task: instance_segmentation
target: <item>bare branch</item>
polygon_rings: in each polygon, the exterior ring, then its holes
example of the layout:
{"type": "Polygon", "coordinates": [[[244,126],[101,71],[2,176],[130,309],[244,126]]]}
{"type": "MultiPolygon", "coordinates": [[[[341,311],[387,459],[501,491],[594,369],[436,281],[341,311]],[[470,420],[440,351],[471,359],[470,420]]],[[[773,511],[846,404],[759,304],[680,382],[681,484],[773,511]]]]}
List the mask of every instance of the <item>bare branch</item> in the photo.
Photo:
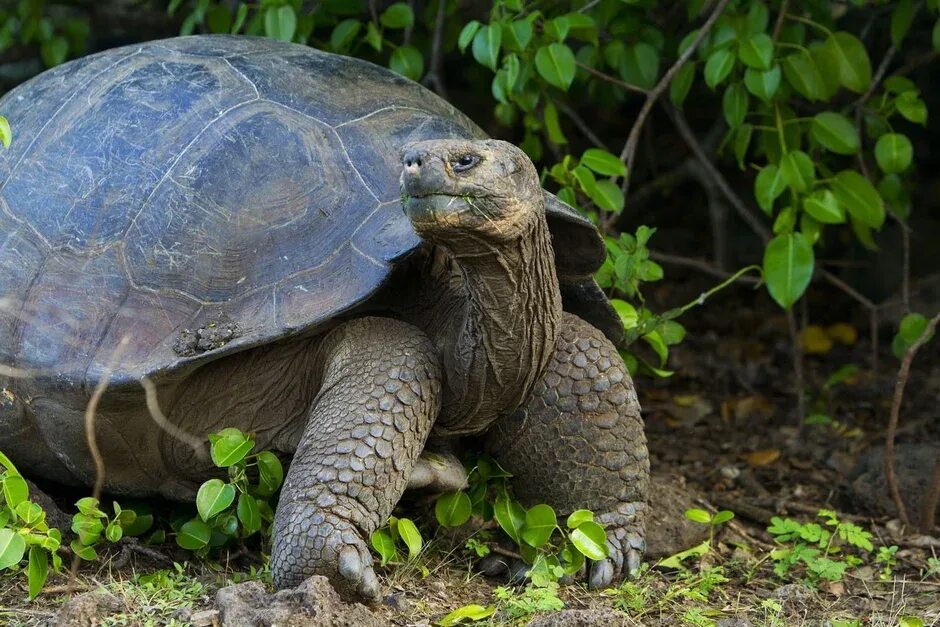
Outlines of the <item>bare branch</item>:
{"type": "Polygon", "coordinates": [[[446,0],[439,0],[432,40],[432,46],[429,70],[425,77],[424,81],[431,84],[437,94],[446,100],[448,99],[447,92],[443,79],[443,32],[445,24],[446,10],[446,0]]]}
{"type": "Polygon", "coordinates": [[[577,67],[584,70],[593,75],[605,81],[623,88],[629,91],[633,91],[639,93],[648,94],[647,90],[641,87],[634,85],[614,76],[605,73],[585,64],[578,62],[577,67]]]}
{"type": "MultiPolygon", "coordinates": [[[[715,267],[704,260],[668,254],[656,251],[650,251],[650,257],[654,260],[661,263],[695,269],[699,271],[719,279],[726,279],[732,277],[732,273],[727,272],[715,267]]],[[[758,285],[762,280],[751,276],[743,275],[736,278],[736,282],[752,285],[758,285]]]]}
{"type": "Polygon", "coordinates": [[[657,85],[649,92],[633,125],[620,155],[620,159],[626,163],[627,172],[620,187],[626,197],[635,160],[636,150],[640,135],[646,120],[654,105],[660,96],[668,87],[671,81],[695,52],[701,42],[710,31],[730,0],[718,0],[714,9],[689,46],[678,58],[662,77],[657,85]]]}
{"type": "Polygon", "coordinates": [[[606,146],[577,112],[577,111],[565,103],[561,102],[556,102],[556,107],[572,120],[572,121],[589,141],[599,148],[606,150],[606,146]]]}
{"type": "Polygon", "coordinates": [[[795,378],[795,392],[797,400],[797,414],[799,427],[801,428],[805,425],[805,404],[804,385],[803,362],[803,353],[799,335],[799,331],[795,315],[791,306],[787,311],[788,328],[793,352],[793,367],[795,378]]]}
{"type": "Polygon", "coordinates": [[[905,352],[898,373],[886,435],[884,457],[886,482],[892,499],[897,509],[899,517],[906,527],[910,527],[910,520],[905,506],[900,495],[895,472],[895,439],[904,392],[909,376],[911,364],[915,355],[932,337],[940,318],[940,311],[929,322],[923,334],[905,352]]]}

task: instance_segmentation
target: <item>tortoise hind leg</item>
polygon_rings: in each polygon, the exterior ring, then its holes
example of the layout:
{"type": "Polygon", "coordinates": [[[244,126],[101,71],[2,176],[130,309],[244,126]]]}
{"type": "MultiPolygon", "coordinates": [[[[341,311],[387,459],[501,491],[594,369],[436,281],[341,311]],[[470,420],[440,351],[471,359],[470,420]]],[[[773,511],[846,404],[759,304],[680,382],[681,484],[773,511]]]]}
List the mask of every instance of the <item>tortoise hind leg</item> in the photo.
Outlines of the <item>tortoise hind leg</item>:
{"type": "Polygon", "coordinates": [[[348,322],[328,334],[318,352],[318,368],[322,373],[322,382],[286,478],[275,517],[271,567],[277,588],[294,586],[313,574],[326,575],[345,598],[378,599],[379,589],[367,543],[371,533],[384,524],[404,490],[440,407],[440,370],[438,358],[428,337],[415,327],[392,319],[364,318],[348,322]]]}
{"type": "Polygon", "coordinates": [[[614,579],[634,572],[639,566],[644,548],[644,520],[648,482],[649,462],[639,405],[627,370],[616,349],[600,331],[572,314],[565,314],[553,358],[528,403],[511,415],[498,421],[487,435],[486,448],[513,476],[512,485],[517,498],[527,506],[546,501],[562,515],[581,508],[595,511],[598,521],[606,525],[611,558],[592,564],[589,582],[593,587],[605,587],[614,579]]]}

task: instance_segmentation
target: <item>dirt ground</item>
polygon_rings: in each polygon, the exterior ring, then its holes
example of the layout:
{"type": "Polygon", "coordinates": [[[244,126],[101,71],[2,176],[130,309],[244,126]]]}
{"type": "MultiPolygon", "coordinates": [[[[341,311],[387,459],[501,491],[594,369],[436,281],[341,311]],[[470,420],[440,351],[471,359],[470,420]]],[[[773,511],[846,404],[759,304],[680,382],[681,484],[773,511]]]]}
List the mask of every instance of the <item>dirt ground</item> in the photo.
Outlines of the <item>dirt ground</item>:
{"type": "MultiPolygon", "coordinates": [[[[588,591],[581,585],[562,586],[556,594],[566,609],[622,610],[613,625],[940,625],[940,570],[930,570],[940,554],[940,533],[904,535],[877,473],[850,480],[861,455],[882,441],[899,361],[890,354],[891,328],[882,328],[877,370],[872,370],[872,353],[866,318],[842,314],[854,309],[809,299],[808,320],[832,336],[830,343],[808,336],[805,364],[806,413],[814,423],[798,429],[786,316],[741,286],[721,295],[683,319],[689,332],[685,343],[673,348],[669,366],[677,373],[667,379],[638,378],[654,473],[686,492],[698,508],[735,511],[736,519],[721,528],[709,553],[686,572],[652,568],[630,583],[609,591],[588,591]],[[849,570],[841,582],[809,587],[799,584],[800,576],[784,579],[773,573],[773,537],[765,531],[772,516],[812,521],[819,509],[830,509],[874,533],[876,546],[899,546],[890,575],[872,560],[849,570]],[[826,384],[831,375],[850,363],[857,368],[840,382],[826,384]],[[901,623],[902,617],[915,617],[924,622],[901,623]]],[[[214,563],[191,563],[175,567],[187,554],[167,547],[144,552],[134,547],[113,550],[108,557],[81,570],[74,593],[66,575],[51,576],[45,592],[34,602],[26,602],[25,576],[10,573],[0,577],[0,626],[56,624],[56,613],[71,594],[104,588],[114,596],[87,625],[210,625],[220,617],[214,610],[216,590],[235,581],[264,578],[261,558],[254,548],[214,563]]],[[[439,540],[432,541],[422,560],[430,572],[424,577],[417,569],[399,568],[384,571],[385,603],[373,610],[379,625],[431,625],[455,608],[472,603],[500,610],[481,624],[524,625],[558,605],[479,575],[466,550],[439,540]]],[[[928,471],[925,459],[911,445],[940,444],[940,352],[928,349],[920,353],[908,385],[899,432],[899,473],[904,494],[915,520],[928,471]]],[[[649,296],[655,302],[676,304],[708,284],[692,280],[649,296]]],[[[62,502],[74,501],[73,495],[53,494],[62,502]]]]}

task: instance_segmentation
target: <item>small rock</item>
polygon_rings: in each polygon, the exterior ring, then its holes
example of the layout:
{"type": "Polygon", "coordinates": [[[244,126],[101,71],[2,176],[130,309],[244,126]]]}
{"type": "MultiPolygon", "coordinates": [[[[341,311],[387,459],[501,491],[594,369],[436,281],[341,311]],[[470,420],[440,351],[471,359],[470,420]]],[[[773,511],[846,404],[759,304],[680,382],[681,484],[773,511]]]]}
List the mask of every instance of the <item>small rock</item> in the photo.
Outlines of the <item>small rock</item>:
{"type": "Polygon", "coordinates": [[[792,612],[808,605],[814,600],[814,592],[802,584],[794,583],[784,585],[778,588],[771,594],[772,598],[780,602],[785,612],[792,612]]]}
{"type": "Polygon", "coordinates": [[[747,618],[741,617],[727,617],[717,621],[716,627],[753,627],[751,622],[747,618]]]}
{"type": "Polygon", "coordinates": [[[192,613],[189,620],[193,627],[217,627],[221,624],[220,613],[217,609],[208,609],[192,613]]]}
{"type": "Polygon", "coordinates": [[[624,614],[610,609],[574,609],[570,610],[564,610],[547,615],[539,617],[528,623],[527,627],[632,627],[641,625],[624,614]]]}
{"type": "Polygon", "coordinates": [[[323,627],[381,627],[386,623],[362,605],[344,603],[325,577],[313,575],[297,587],[269,594],[260,582],[252,581],[228,586],[219,590],[216,595],[216,604],[220,612],[222,627],[323,627]]]}
{"type": "Polygon", "coordinates": [[[97,590],[78,595],[70,599],[63,604],[50,624],[59,627],[97,627],[103,623],[106,617],[122,610],[124,606],[119,599],[107,591],[97,590]]]}
{"type": "Polygon", "coordinates": [[[400,611],[405,611],[409,609],[412,604],[406,597],[405,592],[396,592],[386,596],[383,600],[383,603],[387,606],[400,611]]]}

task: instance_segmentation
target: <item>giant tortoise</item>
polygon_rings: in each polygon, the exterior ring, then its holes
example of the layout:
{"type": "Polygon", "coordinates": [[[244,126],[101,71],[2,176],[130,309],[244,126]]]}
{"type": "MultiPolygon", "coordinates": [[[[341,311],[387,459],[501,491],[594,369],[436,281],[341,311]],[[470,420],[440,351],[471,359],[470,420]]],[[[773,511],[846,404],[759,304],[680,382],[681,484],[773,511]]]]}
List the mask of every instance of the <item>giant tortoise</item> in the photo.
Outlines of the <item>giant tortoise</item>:
{"type": "Polygon", "coordinates": [[[268,39],[197,35],[114,49],[53,68],[5,95],[0,108],[16,130],[13,146],[0,154],[0,365],[0,449],[28,471],[59,482],[91,484],[96,470],[84,433],[83,415],[94,388],[110,380],[96,414],[96,438],[106,469],[106,488],[113,493],[188,499],[214,470],[180,432],[200,438],[229,425],[255,433],[258,445],[292,457],[273,525],[272,570],[277,586],[292,586],[311,574],[326,574],[346,596],[374,600],[380,592],[366,540],[387,518],[417,473],[424,450],[449,452],[469,441],[484,447],[514,474],[513,487],[523,503],[547,501],[561,512],[590,507],[607,526],[611,557],[591,564],[588,579],[601,586],[637,567],[642,551],[648,461],[637,398],[616,347],[621,327],[591,275],[605,258],[602,241],[592,224],[541,188],[536,170],[524,153],[509,143],[491,140],[463,114],[421,86],[367,62],[268,39]],[[145,403],[144,380],[153,382],[167,424],[155,419],[145,403]]]}

